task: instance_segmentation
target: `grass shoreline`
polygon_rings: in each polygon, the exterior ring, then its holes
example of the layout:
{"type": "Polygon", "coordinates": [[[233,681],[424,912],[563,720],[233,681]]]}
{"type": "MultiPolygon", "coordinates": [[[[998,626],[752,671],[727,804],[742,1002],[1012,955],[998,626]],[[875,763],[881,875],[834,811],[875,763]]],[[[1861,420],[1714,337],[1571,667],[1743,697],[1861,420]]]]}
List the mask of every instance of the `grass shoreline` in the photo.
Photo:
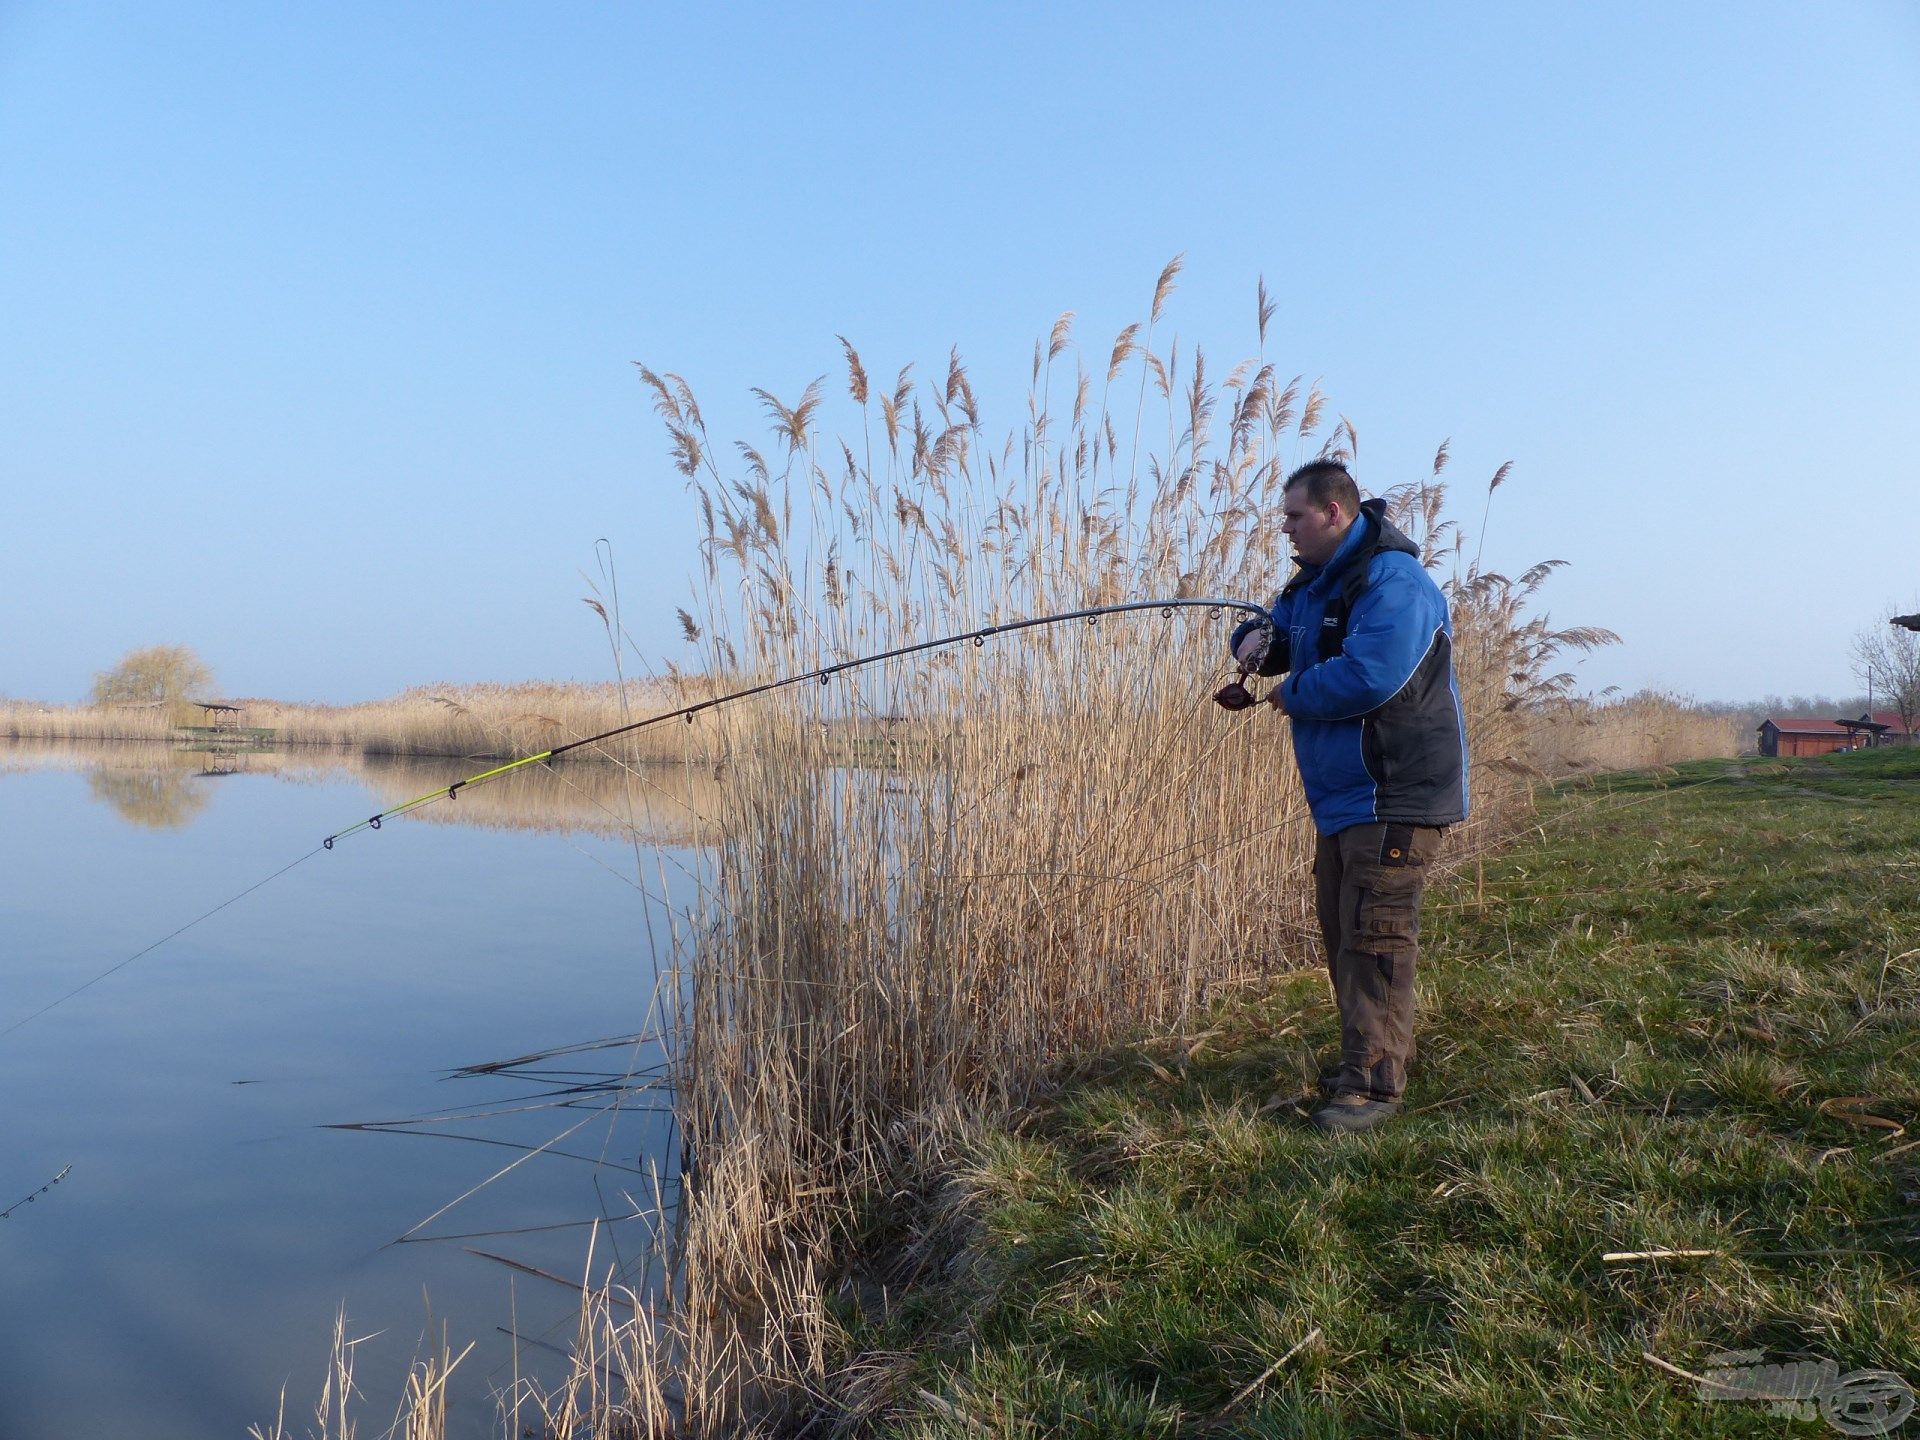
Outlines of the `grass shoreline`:
{"type": "Polygon", "coordinates": [[[915,1225],[876,1220],[862,1245],[893,1260],[841,1295],[844,1344],[834,1406],[885,1435],[1828,1434],[1814,1398],[1770,1405],[1710,1397],[1654,1360],[1694,1375],[1728,1350],[1920,1379],[1920,1150],[1907,1144],[1920,1107],[1920,753],[1886,751],[1797,762],[1717,761],[1560,787],[1546,798],[1535,832],[1430,894],[1421,983],[1421,1055],[1403,1120],[1369,1137],[1324,1137],[1302,1123],[1320,1058],[1337,1045],[1337,1018],[1318,972],[1282,978],[1267,996],[1225,1007],[1201,1034],[1119,1049],[1064,1070],[1050,1098],[1011,1125],[974,1136],[915,1225]]]}

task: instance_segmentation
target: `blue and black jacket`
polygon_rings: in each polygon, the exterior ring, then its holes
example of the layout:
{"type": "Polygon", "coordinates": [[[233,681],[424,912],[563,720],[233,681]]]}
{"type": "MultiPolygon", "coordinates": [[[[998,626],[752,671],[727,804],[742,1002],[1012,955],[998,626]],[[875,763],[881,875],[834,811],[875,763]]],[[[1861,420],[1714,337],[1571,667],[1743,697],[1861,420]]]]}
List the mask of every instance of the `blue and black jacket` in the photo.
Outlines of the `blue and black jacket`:
{"type": "MultiPolygon", "coordinates": [[[[1464,821],[1468,812],[1466,734],[1451,661],[1452,635],[1445,597],[1421,564],[1417,547],[1386,518],[1384,501],[1368,499],[1333,557],[1324,567],[1301,565],[1274,601],[1274,635],[1257,673],[1288,676],[1281,686],[1306,796],[1317,830],[1325,836],[1372,821],[1439,827],[1464,821]]],[[[1232,646],[1262,622],[1252,619],[1233,631],[1232,646]]]]}

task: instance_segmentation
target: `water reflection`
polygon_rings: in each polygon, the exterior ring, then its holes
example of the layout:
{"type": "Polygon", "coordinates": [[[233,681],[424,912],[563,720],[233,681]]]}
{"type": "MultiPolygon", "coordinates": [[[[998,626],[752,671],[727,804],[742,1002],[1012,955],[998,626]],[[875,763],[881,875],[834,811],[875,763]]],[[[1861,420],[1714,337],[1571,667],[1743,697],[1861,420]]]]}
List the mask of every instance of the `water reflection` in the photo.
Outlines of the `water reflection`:
{"type": "MultiPolygon", "coordinates": [[[[261,774],[298,784],[348,777],[363,782],[383,809],[446,786],[486,766],[475,759],[364,756],[317,748],[294,750],[174,746],[161,742],[16,741],[0,743],[0,771],[66,770],[84,773],[93,798],[111,807],[127,823],[147,830],[187,827],[206,806],[213,780],[237,774],[261,774]]],[[[626,766],[589,759],[523,769],[401,817],[411,821],[517,831],[584,833],[680,846],[711,843],[719,799],[718,782],[709,768],[692,764],[660,763],[626,766]]]]}
{"type": "Polygon", "coordinates": [[[189,772],[160,769],[128,770],[104,767],[90,770],[86,776],[92,798],[109,805],[128,823],[148,829],[176,829],[185,826],[205,805],[209,796],[204,787],[189,784],[189,772]]]}
{"type": "Polygon", "coordinates": [[[680,926],[708,862],[692,845],[715,801],[712,777],[661,766],[633,776],[601,763],[538,771],[421,812],[437,829],[348,846],[245,888],[343,823],[472,773],[485,762],[342,759],[320,751],[196,752],[153,743],[1,745],[0,838],[0,1028],[41,1013],[0,1042],[0,1209],[64,1173],[66,1180],[0,1224],[0,1437],[98,1435],[193,1440],[272,1420],[281,1388],[303,1406],[319,1393],[331,1319],[343,1303],[365,1344],[355,1381],[370,1396],[404,1394],[423,1293],[477,1349],[455,1377],[455,1440],[493,1434],[491,1392],[544,1367],[556,1379],[576,1320],[574,1293],[529,1274],[583,1275],[590,1236],[597,1268],[617,1262],[645,1281],[642,1201],[672,1182],[675,1153],[652,1018],[668,1011],[650,938],[680,926]]]}
{"type": "MultiPolygon", "coordinates": [[[[495,829],[586,832],[610,837],[630,836],[646,842],[688,846],[711,842],[719,804],[719,783],[707,767],[667,762],[626,766],[593,760],[524,768],[402,817],[435,824],[453,824],[495,829]]],[[[475,762],[404,760],[375,757],[358,761],[359,775],[385,806],[397,804],[475,773],[475,762]]]]}

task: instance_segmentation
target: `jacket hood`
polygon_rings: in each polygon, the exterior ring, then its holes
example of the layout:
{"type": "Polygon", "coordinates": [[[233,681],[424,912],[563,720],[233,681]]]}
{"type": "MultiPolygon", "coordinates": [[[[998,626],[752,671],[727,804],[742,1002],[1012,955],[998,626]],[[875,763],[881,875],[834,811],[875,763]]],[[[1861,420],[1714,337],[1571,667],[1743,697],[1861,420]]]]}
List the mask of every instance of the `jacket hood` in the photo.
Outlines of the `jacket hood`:
{"type": "MultiPolygon", "coordinates": [[[[1420,551],[1413,541],[1386,517],[1386,500],[1378,498],[1362,501],[1361,514],[1374,522],[1377,538],[1370,547],[1373,552],[1396,551],[1419,557],[1420,551]]],[[[1362,548],[1368,548],[1365,541],[1362,548]]]]}

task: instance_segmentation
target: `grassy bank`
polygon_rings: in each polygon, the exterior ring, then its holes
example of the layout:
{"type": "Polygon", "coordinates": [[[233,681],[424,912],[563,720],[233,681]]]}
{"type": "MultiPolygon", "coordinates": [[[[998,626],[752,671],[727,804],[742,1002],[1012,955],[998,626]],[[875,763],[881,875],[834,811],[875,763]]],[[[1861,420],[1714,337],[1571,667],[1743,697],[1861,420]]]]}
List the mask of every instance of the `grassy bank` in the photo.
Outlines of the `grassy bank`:
{"type": "Polygon", "coordinates": [[[944,1223],[913,1235],[878,1225],[871,1242],[919,1262],[919,1283],[849,1290],[841,1311],[858,1361],[841,1379],[878,1432],[896,1435],[1456,1434],[1705,1435],[1831,1433],[1817,1419],[1786,1420],[1753,1401],[1711,1399],[1646,1355],[1697,1374],[1715,1351],[1883,1368],[1920,1383],[1919,1153],[1904,1128],[1920,1117],[1920,753],[1884,752],[1809,762],[1706,762],[1677,772],[1559,790],[1528,840],[1483,868],[1467,867],[1429,897],[1420,1049],[1407,1117],[1370,1137],[1324,1137],[1302,1123],[1312,1077],[1338,1046],[1324,977],[1300,974],[1179,1041],[1111,1052],[1071,1074],[1020,1123],[980,1139],[944,1194],[944,1223]],[[1610,1262],[1609,1252],[1703,1252],[1610,1262]]]}

